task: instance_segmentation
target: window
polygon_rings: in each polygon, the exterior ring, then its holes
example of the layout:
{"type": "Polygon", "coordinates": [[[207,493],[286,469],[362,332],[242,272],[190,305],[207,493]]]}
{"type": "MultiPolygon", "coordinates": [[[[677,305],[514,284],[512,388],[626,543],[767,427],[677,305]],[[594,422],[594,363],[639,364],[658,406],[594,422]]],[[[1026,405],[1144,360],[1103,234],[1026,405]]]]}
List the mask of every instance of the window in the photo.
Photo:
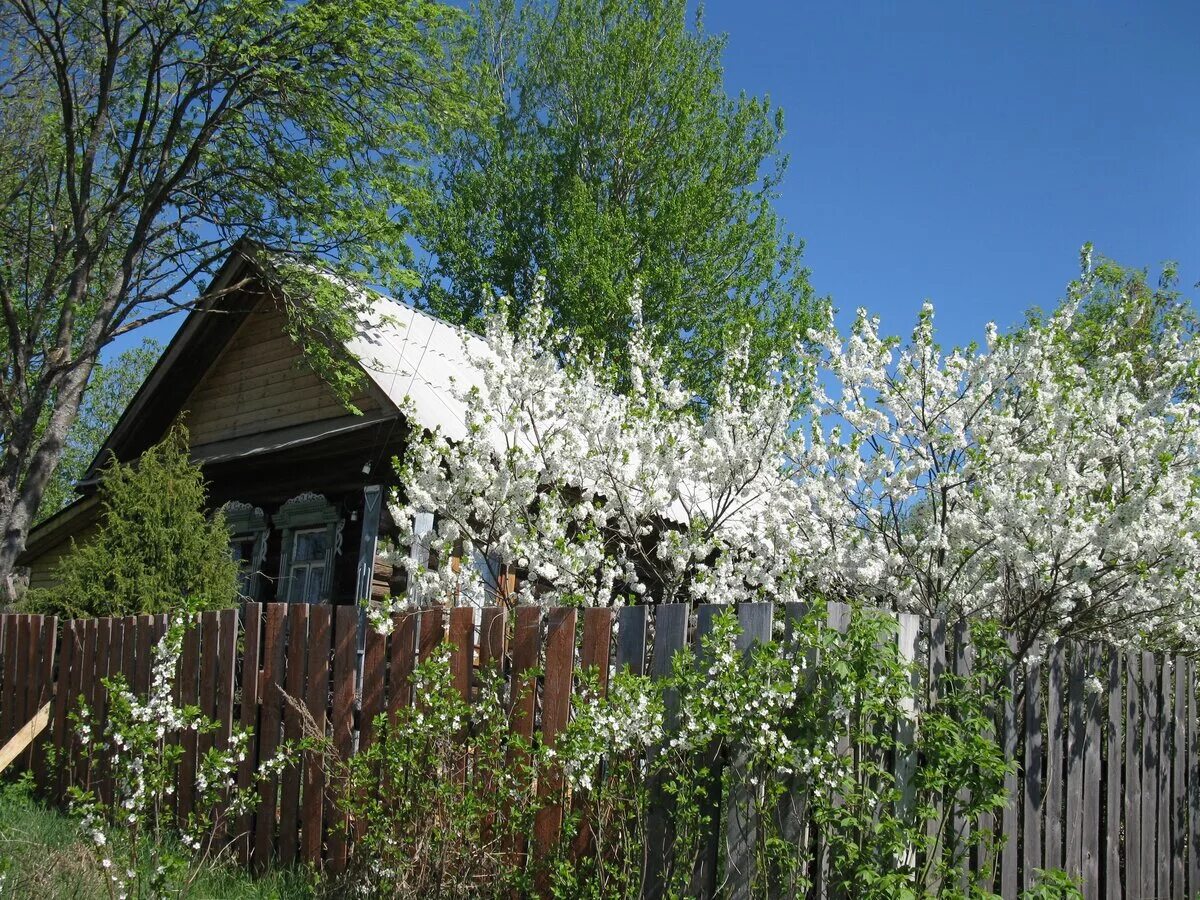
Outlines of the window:
{"type": "Polygon", "coordinates": [[[284,503],[272,518],[281,531],[281,545],[279,597],[289,602],[302,603],[329,602],[334,588],[334,561],[341,553],[343,520],[338,509],[320,494],[306,492],[284,503]]]}
{"type": "Polygon", "coordinates": [[[292,602],[317,603],[325,599],[322,595],[329,558],[329,528],[321,527],[296,531],[293,537],[288,598],[292,602]]]}
{"type": "Polygon", "coordinates": [[[258,543],[258,536],[251,534],[242,534],[231,537],[230,546],[231,555],[238,566],[238,586],[239,594],[244,597],[252,597],[253,593],[256,573],[255,556],[255,550],[258,543]]]}

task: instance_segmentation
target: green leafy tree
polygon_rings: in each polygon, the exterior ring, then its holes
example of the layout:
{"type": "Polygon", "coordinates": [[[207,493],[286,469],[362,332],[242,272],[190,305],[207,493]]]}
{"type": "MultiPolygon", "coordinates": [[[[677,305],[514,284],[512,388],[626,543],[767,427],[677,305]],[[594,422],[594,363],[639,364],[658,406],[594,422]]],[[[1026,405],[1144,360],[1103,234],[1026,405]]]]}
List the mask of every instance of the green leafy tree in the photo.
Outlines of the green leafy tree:
{"type": "Polygon", "coordinates": [[[69,505],[76,497],[75,486],[82,478],[115,425],[161,354],[161,345],[149,339],[138,346],[125,351],[109,363],[101,363],[96,366],[80,412],[68,433],[62,457],[43,498],[37,520],[45,519],[69,505]]]}
{"type": "Polygon", "coordinates": [[[801,259],[802,245],[786,232],[772,205],[787,161],[778,149],[783,130],[782,114],[765,98],[729,97],[723,88],[721,60],[725,39],[688,26],[685,0],[560,0],[556,3],[479,0],[472,58],[473,94],[492,106],[486,127],[444,133],[439,164],[431,170],[432,202],[417,215],[418,233],[430,256],[421,291],[423,301],[444,317],[474,324],[496,294],[511,296],[513,317],[541,290],[556,323],[621,369],[628,359],[631,295],[640,294],[643,318],[668,348],[670,369],[702,397],[710,395],[715,362],[748,334],[752,373],[763,371],[772,355],[787,355],[809,323],[814,300],[801,259]]]}
{"type": "Polygon", "coordinates": [[[222,512],[206,515],[206,489],[200,468],[189,459],[187,430],[176,425],[162,442],[146,451],[135,464],[111,463],[104,468],[99,489],[103,515],[97,533],[84,543],[74,545],[56,570],[56,587],[31,592],[27,603],[40,611],[75,617],[116,616],[229,607],[238,597],[237,565],[229,553],[229,535],[222,512]]]}
{"type": "Polygon", "coordinates": [[[360,310],[344,280],[365,279],[394,291],[415,284],[407,242],[409,211],[420,198],[433,121],[449,124],[468,108],[456,59],[463,14],[435,0],[164,0],[152,2],[0,0],[0,390],[0,576],[6,583],[61,456],[102,348],[118,337],[192,305],[238,238],[240,250],[285,283],[282,297],[294,330],[305,334],[310,360],[347,397],[353,369],[338,343],[360,310]],[[314,261],[345,276],[338,284],[303,276],[314,261]]]}

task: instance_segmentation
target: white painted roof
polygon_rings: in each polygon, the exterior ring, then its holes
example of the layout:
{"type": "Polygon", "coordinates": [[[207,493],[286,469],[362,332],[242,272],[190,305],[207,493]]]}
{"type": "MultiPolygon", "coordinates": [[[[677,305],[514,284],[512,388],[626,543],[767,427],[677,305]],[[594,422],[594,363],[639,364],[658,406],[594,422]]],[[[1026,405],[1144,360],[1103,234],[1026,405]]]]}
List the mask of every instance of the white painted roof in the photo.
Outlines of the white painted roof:
{"type": "Polygon", "coordinates": [[[348,349],[355,354],[374,383],[398,406],[410,400],[416,421],[427,430],[440,429],[442,434],[453,441],[466,436],[464,404],[455,396],[481,382],[480,369],[471,361],[471,355],[482,356],[487,351],[484,341],[464,329],[451,325],[415,308],[377,294],[372,296],[371,309],[357,337],[348,344],[348,349]]]}

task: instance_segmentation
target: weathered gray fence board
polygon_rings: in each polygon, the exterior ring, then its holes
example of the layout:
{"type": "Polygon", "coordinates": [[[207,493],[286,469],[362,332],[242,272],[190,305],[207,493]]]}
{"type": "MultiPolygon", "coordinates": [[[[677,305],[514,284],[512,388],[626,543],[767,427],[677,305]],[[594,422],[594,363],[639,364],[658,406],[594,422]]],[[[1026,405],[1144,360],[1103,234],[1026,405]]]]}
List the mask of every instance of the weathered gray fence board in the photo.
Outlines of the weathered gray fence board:
{"type": "Polygon", "coordinates": [[[1158,782],[1158,739],[1159,707],[1157,667],[1153,654],[1143,653],[1142,658],[1142,683],[1144,726],[1143,733],[1141,787],[1141,828],[1140,865],[1142,877],[1139,890],[1142,897],[1154,897],[1157,889],[1156,878],[1157,871],[1156,844],[1158,782]]]}
{"type": "MultiPolygon", "coordinates": [[[[715,741],[705,750],[701,766],[708,768],[708,776],[701,788],[703,795],[702,805],[713,812],[711,818],[699,839],[699,846],[688,894],[703,900],[714,897],[716,893],[720,846],[719,835],[719,808],[721,796],[722,762],[720,758],[718,745],[715,741]]],[[[727,607],[716,604],[702,604],[696,609],[697,623],[693,637],[694,650],[698,669],[704,669],[711,665],[712,657],[704,642],[712,632],[717,615],[727,607]]]]}
{"type": "Polygon", "coordinates": [[[1033,887],[1035,871],[1043,867],[1042,819],[1044,784],[1043,769],[1044,763],[1041,647],[1036,643],[1029,649],[1030,659],[1025,668],[1024,718],[1023,815],[1023,843],[1021,888],[1025,890],[1033,887]]]}
{"type": "Polygon", "coordinates": [[[1105,847],[1105,895],[1108,900],[1120,900],[1123,896],[1120,866],[1121,857],[1123,756],[1122,751],[1123,698],[1121,655],[1112,650],[1108,655],[1106,684],[1107,710],[1105,742],[1107,787],[1104,835],[1105,847]]]}
{"type": "Polygon", "coordinates": [[[618,672],[627,669],[633,674],[640,675],[645,674],[645,657],[648,615],[649,609],[644,606],[627,606],[620,609],[617,614],[618,631],[616,644],[615,667],[618,672]]]}
{"type": "Polygon", "coordinates": [[[1182,656],[1176,656],[1173,662],[1174,688],[1174,713],[1172,718],[1171,739],[1173,749],[1171,814],[1169,826],[1171,857],[1172,896],[1179,900],[1185,900],[1186,894],[1184,856],[1186,852],[1185,841],[1187,832],[1186,794],[1186,661],[1182,656]]]}
{"type": "Polygon", "coordinates": [[[1065,810],[1065,825],[1066,833],[1064,867],[1066,871],[1077,878],[1082,876],[1082,857],[1083,827],[1082,816],[1085,762],[1085,716],[1083,686],[1085,674],[1085,659],[1083,649],[1079,643],[1071,642],[1068,646],[1067,668],[1068,676],[1068,719],[1065,810]]]}
{"type": "MultiPolygon", "coordinates": [[[[1082,811],[1082,871],[1085,896],[1096,897],[1100,896],[1100,835],[1102,774],[1101,767],[1101,717],[1104,695],[1101,689],[1085,692],[1084,773],[1084,789],[1082,811]]],[[[1089,679],[1096,678],[1098,688],[1103,687],[1096,674],[1101,671],[1101,649],[1093,643],[1085,648],[1086,675],[1089,679]]]]}
{"type": "Polygon", "coordinates": [[[1126,711],[1125,750],[1125,871],[1124,894],[1131,898],[1140,896],[1142,888],[1141,842],[1141,799],[1142,735],[1145,725],[1142,717],[1141,664],[1140,654],[1129,652],[1125,659],[1126,711]]]}
{"type": "MultiPolygon", "coordinates": [[[[647,861],[646,894],[652,900],[664,896],[667,882],[672,877],[671,858],[673,850],[673,835],[670,830],[670,800],[662,789],[660,781],[656,779],[650,783],[651,803],[647,821],[647,861]]],[[[651,660],[651,675],[658,680],[670,675],[675,654],[685,648],[690,607],[686,604],[666,604],[656,607],[654,621],[654,642],[651,660]]],[[[664,696],[665,722],[668,731],[673,731],[678,725],[679,699],[671,690],[664,696]]]]}
{"type": "MultiPolygon", "coordinates": [[[[1008,800],[1001,815],[1001,845],[998,883],[1001,897],[1017,896],[1020,858],[1019,830],[1021,797],[1017,771],[1014,767],[1005,777],[1005,788],[1008,800]]],[[[1017,759],[1018,738],[1016,696],[1017,686],[1017,641],[1010,637],[1009,648],[1014,660],[1005,677],[1003,706],[1001,711],[999,736],[1006,760],[1017,759]]]]}
{"type": "Polygon", "coordinates": [[[1050,651],[1047,687],[1047,703],[1046,784],[1044,802],[1044,868],[1062,868],[1064,862],[1063,851],[1062,807],[1064,783],[1063,749],[1064,739],[1062,708],[1064,669],[1063,646],[1059,644],[1054,646],[1050,651]]]}

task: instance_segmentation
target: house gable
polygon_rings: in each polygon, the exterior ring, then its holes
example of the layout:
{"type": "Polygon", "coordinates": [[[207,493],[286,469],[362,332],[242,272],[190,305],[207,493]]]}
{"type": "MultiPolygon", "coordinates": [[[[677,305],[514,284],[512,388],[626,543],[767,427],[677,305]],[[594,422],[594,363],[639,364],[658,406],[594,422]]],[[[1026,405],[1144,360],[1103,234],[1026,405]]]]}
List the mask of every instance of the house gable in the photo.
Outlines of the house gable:
{"type": "MultiPolygon", "coordinates": [[[[183,403],[183,420],[189,429],[193,448],[254,434],[352,415],[331,389],[305,362],[301,350],[286,332],[286,316],[267,295],[248,312],[227,345],[183,403]]],[[[363,414],[378,411],[381,407],[364,385],[351,400],[363,414]]]]}

